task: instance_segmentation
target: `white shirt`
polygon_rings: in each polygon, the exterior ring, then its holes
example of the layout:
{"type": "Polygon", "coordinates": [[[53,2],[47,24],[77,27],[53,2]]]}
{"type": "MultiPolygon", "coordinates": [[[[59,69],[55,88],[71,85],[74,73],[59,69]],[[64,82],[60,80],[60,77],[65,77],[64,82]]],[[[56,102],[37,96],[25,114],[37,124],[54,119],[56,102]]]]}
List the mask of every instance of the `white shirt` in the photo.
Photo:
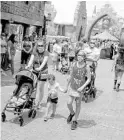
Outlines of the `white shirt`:
{"type": "Polygon", "coordinates": [[[100,56],[100,49],[95,48],[93,49],[87,49],[87,58],[91,59],[95,61],[97,61],[97,60],[100,56]]]}
{"type": "Polygon", "coordinates": [[[61,46],[57,44],[54,44],[53,48],[53,52],[60,54],[61,52],[61,46]]]}
{"type": "Polygon", "coordinates": [[[60,86],[58,82],[54,82],[56,83],[53,85],[52,85],[48,83],[48,92],[49,96],[53,98],[57,98],[58,97],[58,93],[59,91],[63,92],[64,91],[60,86]]]}

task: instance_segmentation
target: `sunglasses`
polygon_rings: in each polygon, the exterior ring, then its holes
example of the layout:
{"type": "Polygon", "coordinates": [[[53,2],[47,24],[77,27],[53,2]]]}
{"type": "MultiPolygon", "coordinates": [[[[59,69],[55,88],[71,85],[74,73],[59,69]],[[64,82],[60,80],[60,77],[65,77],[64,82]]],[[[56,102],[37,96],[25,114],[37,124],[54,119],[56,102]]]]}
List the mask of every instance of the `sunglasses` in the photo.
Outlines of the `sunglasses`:
{"type": "Polygon", "coordinates": [[[38,47],[44,47],[44,45],[38,45],[38,47]]]}

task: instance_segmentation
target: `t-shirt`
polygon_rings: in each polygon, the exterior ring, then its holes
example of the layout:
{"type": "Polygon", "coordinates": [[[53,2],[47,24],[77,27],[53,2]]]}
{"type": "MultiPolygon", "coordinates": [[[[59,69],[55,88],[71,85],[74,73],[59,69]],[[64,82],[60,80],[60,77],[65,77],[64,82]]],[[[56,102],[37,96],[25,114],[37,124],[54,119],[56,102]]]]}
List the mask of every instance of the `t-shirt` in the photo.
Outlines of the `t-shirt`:
{"type": "Polygon", "coordinates": [[[8,46],[10,50],[10,54],[12,55],[15,55],[16,51],[15,45],[10,41],[8,41],[8,46]]]}
{"type": "Polygon", "coordinates": [[[53,85],[48,84],[48,92],[50,97],[53,98],[57,98],[58,96],[58,91],[63,91],[63,90],[60,86],[58,82],[54,82],[56,83],[53,85]]]}
{"type": "Polygon", "coordinates": [[[1,45],[0,43],[1,47],[1,53],[5,53],[7,48],[7,42],[4,40],[0,39],[1,45]]]}
{"type": "Polygon", "coordinates": [[[87,51],[85,48],[86,55],[87,53],[87,58],[91,59],[95,61],[97,61],[97,60],[100,56],[100,49],[95,48],[92,50],[93,49],[88,49],[87,47],[87,51]]]}

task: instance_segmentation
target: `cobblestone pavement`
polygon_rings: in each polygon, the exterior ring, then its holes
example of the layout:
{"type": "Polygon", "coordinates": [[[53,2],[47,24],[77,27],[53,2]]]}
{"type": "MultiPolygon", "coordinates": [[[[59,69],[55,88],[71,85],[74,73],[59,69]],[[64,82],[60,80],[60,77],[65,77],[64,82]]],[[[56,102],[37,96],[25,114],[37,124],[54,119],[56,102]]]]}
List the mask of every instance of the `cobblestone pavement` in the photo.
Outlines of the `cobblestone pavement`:
{"type": "MultiPolygon", "coordinates": [[[[113,74],[111,71],[112,61],[108,60],[100,60],[98,66],[96,74],[97,74],[96,82],[97,92],[97,96],[95,100],[88,103],[82,102],[82,107],[81,112],[79,118],[79,124],[77,130],[71,130],[70,127],[66,122],[67,117],[69,113],[66,105],[68,94],[59,93],[59,100],[56,117],[52,120],[45,122],[43,120],[44,115],[47,96],[47,87],[46,89],[47,83],[45,86],[45,94],[41,110],[37,112],[37,115],[35,119],[28,118],[28,113],[24,111],[24,117],[25,125],[20,128],[17,117],[7,112],[7,120],[5,123],[1,123],[2,128],[1,135],[3,140],[59,140],[124,140],[124,77],[120,88],[121,88],[120,92],[113,91],[113,74]]],[[[2,104],[1,108],[2,110],[6,103],[12,93],[14,86],[8,87],[3,87],[1,92],[2,104]]],[[[60,73],[56,73],[57,81],[64,87],[66,83],[67,75],[61,75],[60,73]]],[[[49,72],[52,72],[51,67],[49,72]]]]}

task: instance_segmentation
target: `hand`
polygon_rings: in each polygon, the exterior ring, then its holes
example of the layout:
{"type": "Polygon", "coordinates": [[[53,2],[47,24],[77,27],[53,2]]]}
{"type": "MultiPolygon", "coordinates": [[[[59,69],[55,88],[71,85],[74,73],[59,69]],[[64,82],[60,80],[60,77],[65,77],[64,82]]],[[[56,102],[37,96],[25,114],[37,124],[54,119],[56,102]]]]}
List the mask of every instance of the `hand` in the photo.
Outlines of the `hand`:
{"type": "Polygon", "coordinates": [[[81,88],[76,89],[78,90],[76,91],[81,92],[85,89],[81,87],[81,88]]]}
{"type": "Polygon", "coordinates": [[[26,65],[25,69],[29,69],[31,67],[27,66],[26,65]]]}
{"type": "Polygon", "coordinates": [[[66,89],[62,92],[67,93],[68,89],[66,89]]]}
{"type": "Polygon", "coordinates": [[[42,69],[38,68],[35,68],[36,71],[40,71],[42,69]]]}

